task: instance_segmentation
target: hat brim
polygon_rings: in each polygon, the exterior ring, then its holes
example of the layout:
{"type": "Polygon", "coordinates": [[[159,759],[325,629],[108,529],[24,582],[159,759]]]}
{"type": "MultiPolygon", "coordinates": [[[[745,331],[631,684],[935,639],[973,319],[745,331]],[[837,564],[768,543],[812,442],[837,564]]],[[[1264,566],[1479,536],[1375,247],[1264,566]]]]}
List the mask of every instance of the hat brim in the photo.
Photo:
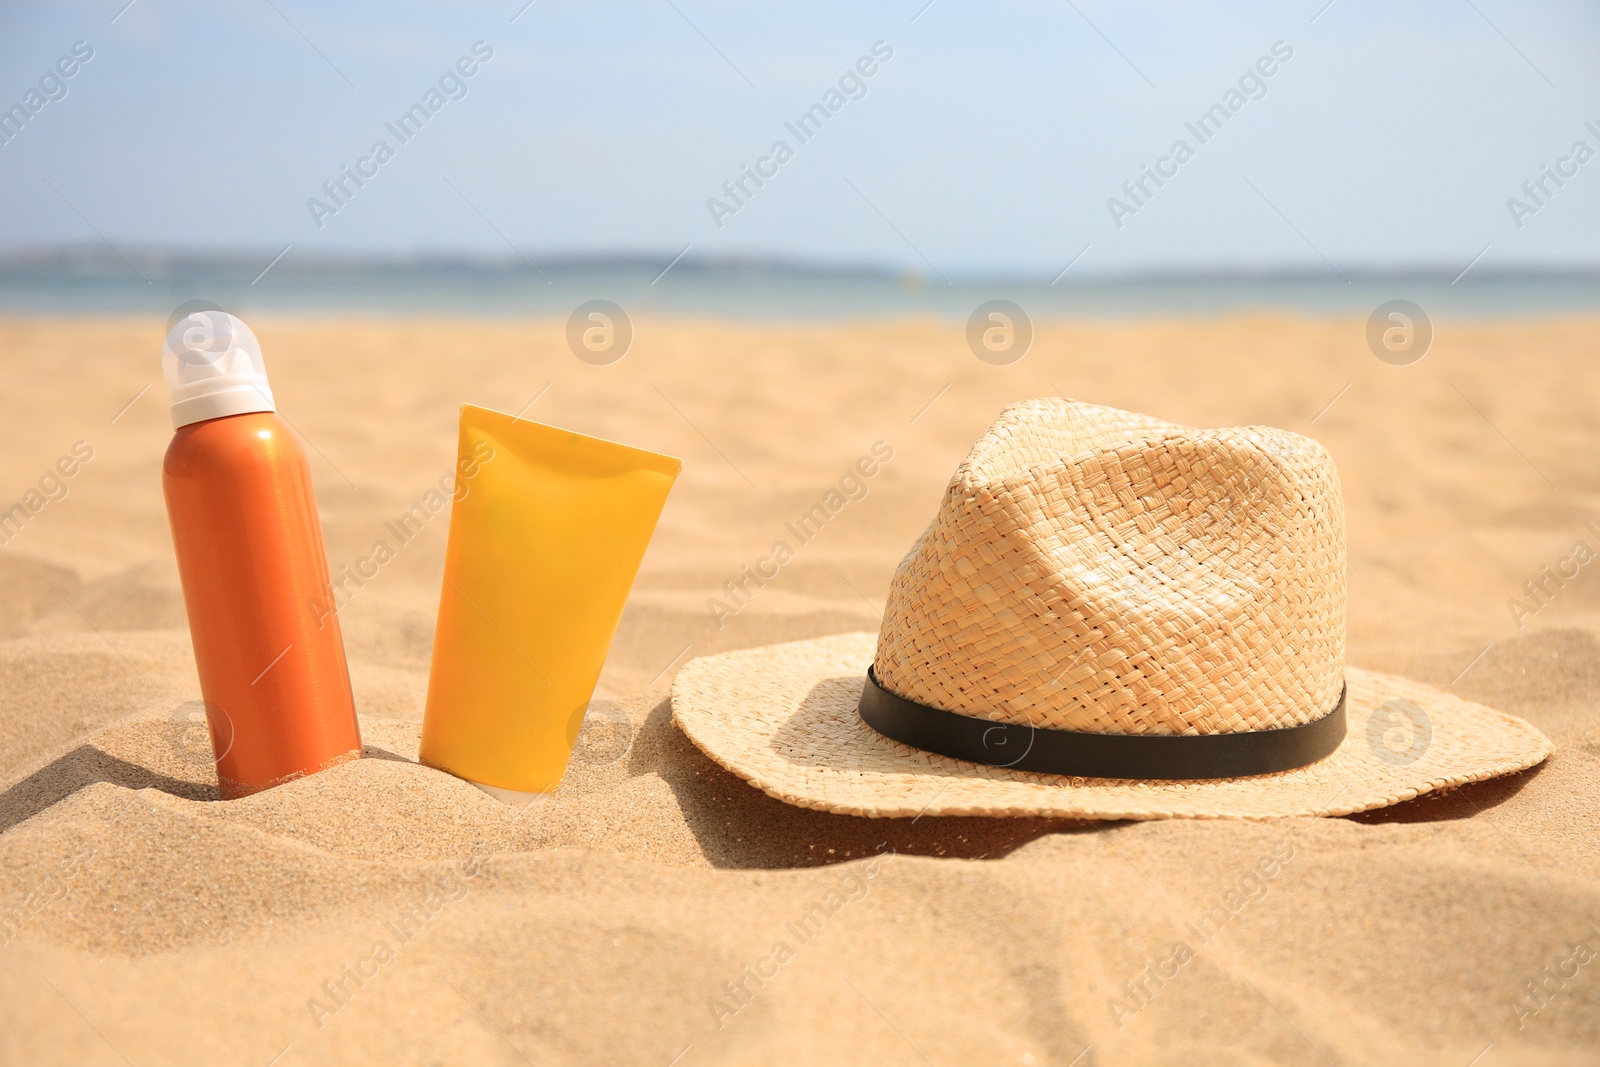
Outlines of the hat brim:
{"type": "Polygon", "coordinates": [[[878,635],[855,633],[701,657],[685,665],[672,686],[673,721],[711,759],[774,798],[803,808],[864,817],[1019,816],[1120,820],[1338,816],[1389,806],[1434,791],[1517,772],[1542,762],[1553,749],[1548,738],[1528,722],[1406,678],[1347,668],[1347,737],[1335,752],[1306,768],[1252,777],[1184,781],[1074,778],[1022,772],[950,759],[890,740],[862,723],[856,708],[878,635]],[[1405,701],[1422,711],[1388,706],[1390,701],[1405,701]]]}

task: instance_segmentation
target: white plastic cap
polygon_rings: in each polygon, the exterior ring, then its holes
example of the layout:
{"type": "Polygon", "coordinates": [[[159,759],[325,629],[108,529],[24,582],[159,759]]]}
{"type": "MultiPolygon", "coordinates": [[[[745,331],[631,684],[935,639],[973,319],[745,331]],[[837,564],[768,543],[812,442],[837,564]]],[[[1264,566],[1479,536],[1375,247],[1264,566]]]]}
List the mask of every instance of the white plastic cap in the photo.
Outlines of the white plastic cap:
{"type": "Polygon", "coordinates": [[[516,808],[526,808],[531,805],[547,803],[551,798],[551,792],[526,792],[497,787],[475,782],[469,782],[490,796],[503,803],[516,808]]]}
{"type": "Polygon", "coordinates": [[[243,413],[276,410],[256,336],[241,319],[213,306],[199,305],[178,310],[183,313],[170,327],[163,347],[162,365],[168,391],[174,429],[197,422],[243,413]]]}

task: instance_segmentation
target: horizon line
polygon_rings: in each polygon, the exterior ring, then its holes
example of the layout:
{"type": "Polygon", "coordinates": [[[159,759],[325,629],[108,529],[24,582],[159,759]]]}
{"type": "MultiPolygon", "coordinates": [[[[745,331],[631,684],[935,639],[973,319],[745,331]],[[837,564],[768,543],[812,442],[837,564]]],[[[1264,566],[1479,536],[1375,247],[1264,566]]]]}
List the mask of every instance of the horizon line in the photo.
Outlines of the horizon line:
{"type": "MultiPolygon", "coordinates": [[[[519,254],[445,250],[403,250],[315,251],[286,256],[293,246],[275,249],[242,245],[223,249],[151,245],[108,248],[86,242],[0,248],[0,273],[66,267],[137,266],[158,272],[200,270],[248,271],[253,276],[270,262],[273,274],[312,273],[361,268],[413,273],[436,269],[475,270],[500,274],[534,274],[541,269],[519,254]]],[[[620,250],[608,252],[556,252],[536,257],[546,269],[635,269],[655,273],[668,266],[680,273],[762,273],[776,275],[872,278],[894,281],[927,276],[927,271],[884,262],[816,259],[778,254],[691,255],[643,250],[620,250]]],[[[1324,264],[1231,262],[1208,265],[1180,264],[1118,270],[1079,270],[1070,279],[1057,277],[1066,284],[1183,281],[1334,281],[1324,264]]],[[[1600,276],[1599,260],[1591,263],[1528,261],[1497,265],[1475,265],[1470,275],[1479,279],[1587,278],[1600,276]]],[[[1375,263],[1341,267],[1342,275],[1365,280],[1422,279],[1456,280],[1464,274],[1459,263],[1418,260],[1410,262],[1375,263]]],[[[950,273],[963,282],[1022,281],[1042,276],[1041,272],[1021,266],[1007,269],[954,270],[950,273]]]]}

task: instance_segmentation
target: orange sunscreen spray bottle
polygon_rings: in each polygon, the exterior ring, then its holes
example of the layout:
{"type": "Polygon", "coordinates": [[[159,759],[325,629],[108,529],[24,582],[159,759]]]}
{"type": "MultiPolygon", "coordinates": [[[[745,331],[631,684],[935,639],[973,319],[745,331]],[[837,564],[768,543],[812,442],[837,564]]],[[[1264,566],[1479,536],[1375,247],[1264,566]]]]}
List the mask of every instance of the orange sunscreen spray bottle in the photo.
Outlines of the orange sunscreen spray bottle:
{"type": "Polygon", "coordinates": [[[242,320],[219,310],[200,310],[181,318],[170,330],[162,357],[176,433],[163,460],[163,486],[222,797],[235,799],[358,757],[362,748],[339,624],[330,595],[329,572],[306,454],[291,427],[277,415],[257,340],[242,320]]]}

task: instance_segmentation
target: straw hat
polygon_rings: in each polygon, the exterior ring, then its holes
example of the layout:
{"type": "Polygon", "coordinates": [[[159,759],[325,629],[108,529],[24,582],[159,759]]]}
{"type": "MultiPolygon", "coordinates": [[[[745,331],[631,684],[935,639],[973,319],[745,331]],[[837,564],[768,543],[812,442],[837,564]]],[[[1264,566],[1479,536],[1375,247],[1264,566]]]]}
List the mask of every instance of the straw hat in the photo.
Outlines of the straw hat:
{"type": "Polygon", "coordinates": [[[802,807],[862,816],[977,815],[1130,819],[1339,815],[1391,805],[1431,791],[1524,770],[1550,754],[1551,742],[1528,722],[1420,683],[1345,666],[1345,516],[1335,465],[1319,442],[1265,426],[1200,431],[1104,407],[1051,397],[1009,406],[956,470],[935,519],[895,571],[880,634],[849,634],[698,658],[681,669],[672,688],[673,721],[711,758],[773,797],[802,807]]]}

